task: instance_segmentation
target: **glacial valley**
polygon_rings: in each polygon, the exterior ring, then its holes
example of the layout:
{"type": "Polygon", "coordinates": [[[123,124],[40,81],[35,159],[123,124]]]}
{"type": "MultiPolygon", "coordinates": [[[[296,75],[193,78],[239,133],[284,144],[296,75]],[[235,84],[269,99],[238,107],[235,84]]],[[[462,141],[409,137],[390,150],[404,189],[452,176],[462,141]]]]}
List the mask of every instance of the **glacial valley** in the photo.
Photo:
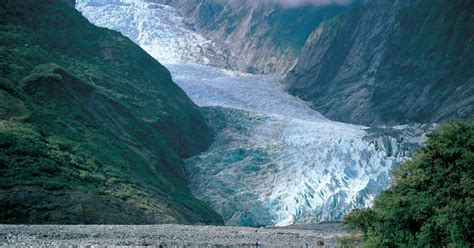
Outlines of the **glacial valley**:
{"type": "Polygon", "coordinates": [[[214,141],[207,151],[187,159],[185,163],[191,190],[196,197],[208,203],[223,216],[226,225],[249,226],[285,226],[297,223],[311,223],[338,220],[352,209],[370,206],[374,197],[390,183],[390,171],[401,162],[410,157],[415,147],[423,143],[426,133],[435,126],[416,124],[396,126],[369,127],[332,121],[310,107],[308,103],[287,93],[285,82],[275,75],[256,75],[225,69],[226,54],[212,41],[190,29],[179,12],[170,6],[140,1],[106,1],[80,0],[76,6],[92,23],[122,32],[168,68],[174,80],[197,105],[201,106],[214,133],[214,141]]]}

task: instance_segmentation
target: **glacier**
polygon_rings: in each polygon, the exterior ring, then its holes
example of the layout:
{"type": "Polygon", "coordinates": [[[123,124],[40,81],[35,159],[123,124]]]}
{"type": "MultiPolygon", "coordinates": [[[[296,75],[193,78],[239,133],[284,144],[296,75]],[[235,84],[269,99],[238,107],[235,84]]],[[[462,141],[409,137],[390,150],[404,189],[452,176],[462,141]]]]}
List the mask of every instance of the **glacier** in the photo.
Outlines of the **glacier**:
{"type": "Polygon", "coordinates": [[[213,42],[194,32],[176,10],[169,6],[145,1],[115,0],[79,0],[76,7],[94,24],[122,32],[168,68],[174,80],[196,104],[202,107],[215,136],[209,150],[186,160],[186,167],[189,176],[190,188],[195,196],[207,202],[224,217],[227,225],[260,226],[283,226],[299,223],[310,223],[337,220],[352,209],[370,206],[375,196],[390,183],[390,171],[401,162],[410,157],[414,148],[424,142],[426,133],[433,129],[433,125],[416,124],[391,127],[368,127],[331,121],[313,109],[304,101],[287,93],[279,77],[268,75],[255,75],[224,69],[227,54],[213,42]]]}
{"type": "Polygon", "coordinates": [[[98,26],[105,27],[119,31],[140,46],[152,56],[159,59],[160,63],[188,63],[207,64],[228,67],[227,63],[229,54],[224,49],[220,49],[216,43],[191,30],[177,10],[169,6],[160,4],[155,4],[140,0],[76,0],[76,9],[82,12],[85,17],[98,26]]]}

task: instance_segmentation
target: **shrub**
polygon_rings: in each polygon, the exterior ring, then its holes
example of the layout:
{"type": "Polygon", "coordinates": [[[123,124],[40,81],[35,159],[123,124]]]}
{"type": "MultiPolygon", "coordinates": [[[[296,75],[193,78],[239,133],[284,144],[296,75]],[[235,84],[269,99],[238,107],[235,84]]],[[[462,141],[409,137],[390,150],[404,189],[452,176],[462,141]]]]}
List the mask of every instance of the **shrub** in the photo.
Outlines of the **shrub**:
{"type": "Polygon", "coordinates": [[[351,228],[364,232],[365,247],[472,247],[474,240],[474,119],[464,122],[459,122],[443,125],[428,136],[427,145],[419,151],[412,160],[405,162],[393,171],[393,184],[375,199],[374,206],[370,209],[356,210],[344,217],[344,222],[351,228]]]}

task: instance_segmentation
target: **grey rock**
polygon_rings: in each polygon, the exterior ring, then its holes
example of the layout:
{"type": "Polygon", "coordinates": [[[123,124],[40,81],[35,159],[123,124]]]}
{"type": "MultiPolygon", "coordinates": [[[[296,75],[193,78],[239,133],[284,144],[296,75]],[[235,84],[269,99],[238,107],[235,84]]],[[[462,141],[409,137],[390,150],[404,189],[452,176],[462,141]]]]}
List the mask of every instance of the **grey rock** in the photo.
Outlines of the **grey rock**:
{"type": "Polygon", "coordinates": [[[320,6],[306,6],[295,8],[284,8],[278,4],[261,1],[249,0],[237,0],[233,1],[221,0],[152,0],[156,2],[168,4],[180,10],[195,30],[210,39],[218,43],[231,54],[228,59],[233,69],[252,73],[275,74],[283,75],[294,65],[306,40],[314,29],[323,21],[332,17],[350,8],[342,5],[320,6]]]}
{"type": "Polygon", "coordinates": [[[259,247],[316,247],[324,241],[324,247],[335,247],[334,238],[338,236],[346,234],[340,223],[325,223],[316,225],[296,226],[282,229],[272,228],[256,228],[213,226],[154,225],[130,225],[126,226],[116,225],[0,225],[0,247],[107,247],[126,246],[141,247],[145,246],[160,247],[255,247],[257,243],[259,247]]]}
{"type": "Polygon", "coordinates": [[[284,80],[289,92],[311,102],[314,108],[330,119],[347,122],[368,125],[442,122],[452,119],[469,117],[474,111],[474,57],[473,34],[474,19],[472,15],[474,11],[474,2],[468,0],[448,1],[406,0],[387,1],[383,0],[372,0],[361,6],[355,7],[345,15],[334,18],[321,24],[308,39],[297,64],[287,75],[284,80]]]}

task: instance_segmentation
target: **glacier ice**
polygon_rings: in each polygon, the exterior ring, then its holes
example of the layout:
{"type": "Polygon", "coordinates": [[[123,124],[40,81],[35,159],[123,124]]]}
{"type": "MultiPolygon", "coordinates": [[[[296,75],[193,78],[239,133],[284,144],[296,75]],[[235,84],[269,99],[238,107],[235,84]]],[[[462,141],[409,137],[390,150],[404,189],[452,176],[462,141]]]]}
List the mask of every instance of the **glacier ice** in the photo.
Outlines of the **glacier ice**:
{"type": "Polygon", "coordinates": [[[120,32],[139,45],[152,56],[159,59],[160,63],[193,63],[218,65],[222,67],[227,67],[226,61],[227,53],[218,47],[215,43],[199,34],[190,30],[183,17],[179,15],[176,9],[166,5],[137,0],[76,0],[76,8],[87,18],[97,26],[106,27],[120,32]]]}
{"type": "Polygon", "coordinates": [[[141,1],[119,0],[79,0],[77,7],[90,21],[98,25],[120,31],[141,46],[170,70],[174,80],[188,95],[195,102],[202,107],[215,134],[215,140],[208,151],[185,160],[189,174],[190,188],[197,197],[211,204],[225,219],[228,225],[248,225],[252,226],[275,225],[282,226],[297,223],[307,223],[338,219],[353,208],[370,206],[376,194],[386,187],[390,180],[389,173],[398,164],[409,157],[413,148],[424,141],[424,134],[433,126],[423,125],[371,128],[331,121],[309,107],[306,102],[288,94],[277,76],[254,75],[213,67],[208,65],[222,65],[226,55],[211,41],[189,29],[177,11],[169,6],[141,1]]]}
{"type": "Polygon", "coordinates": [[[286,225],[339,219],[352,208],[370,206],[373,199],[389,182],[389,173],[398,164],[410,155],[412,147],[424,141],[423,134],[431,127],[426,125],[416,125],[397,127],[386,127],[375,130],[366,127],[330,121],[317,112],[308,107],[305,102],[286,93],[276,78],[270,76],[252,75],[218,69],[200,65],[168,65],[174,79],[197,104],[204,107],[207,118],[216,135],[215,141],[207,152],[186,160],[193,192],[197,197],[211,203],[214,208],[224,216],[227,224],[260,226],[265,225],[286,225]]]}

